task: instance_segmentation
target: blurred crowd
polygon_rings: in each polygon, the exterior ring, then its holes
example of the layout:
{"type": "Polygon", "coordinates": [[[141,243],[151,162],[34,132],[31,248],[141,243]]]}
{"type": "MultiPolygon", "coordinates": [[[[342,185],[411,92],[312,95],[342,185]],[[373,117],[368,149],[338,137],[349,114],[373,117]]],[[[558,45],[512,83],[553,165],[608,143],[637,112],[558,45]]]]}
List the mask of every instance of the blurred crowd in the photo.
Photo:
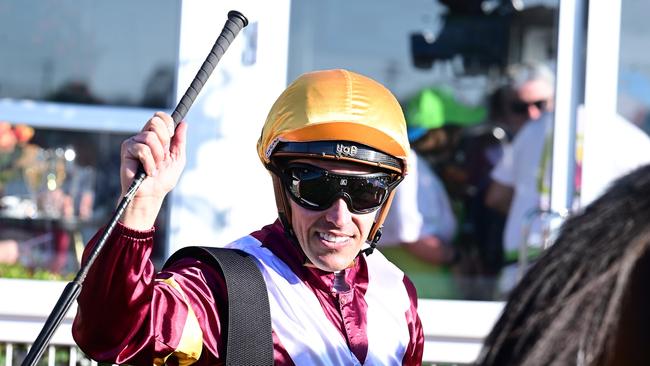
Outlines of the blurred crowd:
{"type": "MultiPolygon", "coordinates": [[[[516,283],[525,269],[551,241],[553,236],[551,219],[559,218],[549,210],[554,96],[555,85],[553,69],[542,63],[520,63],[511,65],[506,69],[501,81],[482,105],[465,104],[451,89],[442,86],[425,88],[404,104],[410,141],[413,151],[409,174],[397,189],[392,208],[386,220],[380,245],[383,253],[401,267],[415,283],[420,297],[487,300],[503,299],[516,283]]],[[[607,157],[596,157],[602,165],[603,186],[650,160],[650,139],[642,130],[618,116],[604,116],[591,128],[595,143],[617,148],[609,151],[607,157]]],[[[582,151],[576,151],[576,193],[580,192],[582,151]]]]}

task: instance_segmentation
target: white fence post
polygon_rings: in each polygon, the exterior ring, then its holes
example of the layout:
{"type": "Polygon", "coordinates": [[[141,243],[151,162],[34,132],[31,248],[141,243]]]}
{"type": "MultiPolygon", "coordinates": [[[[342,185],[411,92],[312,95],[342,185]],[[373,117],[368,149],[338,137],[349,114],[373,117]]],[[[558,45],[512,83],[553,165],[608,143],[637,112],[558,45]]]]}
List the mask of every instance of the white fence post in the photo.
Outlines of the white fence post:
{"type": "Polygon", "coordinates": [[[6,343],[5,346],[5,356],[6,354],[5,362],[5,366],[12,366],[13,360],[12,355],[13,357],[13,344],[11,343],[6,343]]]}

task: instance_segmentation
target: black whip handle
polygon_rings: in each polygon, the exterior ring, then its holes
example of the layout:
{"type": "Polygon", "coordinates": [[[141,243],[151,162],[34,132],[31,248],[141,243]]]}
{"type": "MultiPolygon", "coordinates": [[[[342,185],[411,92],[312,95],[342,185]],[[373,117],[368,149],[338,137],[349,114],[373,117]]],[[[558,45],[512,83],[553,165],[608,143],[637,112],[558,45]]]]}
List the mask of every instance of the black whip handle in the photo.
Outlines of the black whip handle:
{"type": "Polygon", "coordinates": [[[200,69],[177,105],[172,115],[175,125],[182,121],[200,91],[225,52],[239,32],[248,24],[248,20],[240,12],[232,10],[228,14],[228,19],[225,24],[222,31],[200,69]]]}

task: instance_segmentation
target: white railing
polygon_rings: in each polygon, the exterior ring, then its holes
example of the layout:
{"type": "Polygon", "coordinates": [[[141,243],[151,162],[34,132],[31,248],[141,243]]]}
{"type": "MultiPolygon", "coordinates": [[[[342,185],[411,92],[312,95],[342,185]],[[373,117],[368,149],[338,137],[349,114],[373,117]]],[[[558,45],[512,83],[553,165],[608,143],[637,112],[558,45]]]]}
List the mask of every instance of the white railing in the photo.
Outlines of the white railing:
{"type": "Polygon", "coordinates": [[[423,324],[425,339],[425,345],[423,358],[426,363],[440,363],[456,365],[472,364],[476,359],[480,351],[484,339],[487,335],[500,314],[504,306],[502,302],[442,300],[420,299],[418,306],[419,314],[423,324]]]}
{"type": "MultiPolygon", "coordinates": [[[[37,337],[65,286],[67,282],[8,279],[0,279],[0,293],[3,297],[0,301],[0,357],[4,362],[0,366],[11,366],[19,363],[18,357],[24,357],[26,350],[37,337]]],[[[60,361],[56,362],[55,354],[63,352],[67,359],[67,364],[71,366],[84,365],[98,365],[93,361],[81,362],[87,358],[77,348],[71,334],[71,327],[76,308],[74,303],[53,336],[48,347],[43,354],[43,359],[47,360],[48,366],[61,365],[60,361]]]]}
{"type": "MultiPolygon", "coordinates": [[[[503,302],[487,302],[419,299],[419,311],[423,324],[425,335],[424,362],[432,364],[440,363],[461,365],[470,364],[477,358],[483,339],[489,331],[503,308],[503,302]]],[[[4,347],[5,366],[10,366],[17,361],[12,359],[16,345],[30,344],[37,336],[63,290],[67,282],[6,279],[0,278],[0,293],[3,297],[0,301],[0,351],[4,347]]],[[[77,365],[77,361],[83,356],[77,349],[71,334],[72,320],[76,311],[76,304],[73,304],[70,310],[53,336],[50,345],[44,355],[50,365],[54,366],[54,354],[58,348],[65,348],[69,355],[69,365],[77,365]]]]}

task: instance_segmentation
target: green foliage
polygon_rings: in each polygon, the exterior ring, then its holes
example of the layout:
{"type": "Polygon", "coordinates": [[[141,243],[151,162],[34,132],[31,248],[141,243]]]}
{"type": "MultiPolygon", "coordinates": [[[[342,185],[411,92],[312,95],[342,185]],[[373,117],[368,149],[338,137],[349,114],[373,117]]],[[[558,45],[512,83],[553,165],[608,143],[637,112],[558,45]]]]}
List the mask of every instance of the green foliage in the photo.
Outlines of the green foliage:
{"type": "Polygon", "coordinates": [[[28,279],[68,281],[74,279],[74,274],[62,274],[56,273],[40,268],[31,269],[19,264],[0,264],[0,277],[3,278],[28,279]]]}

